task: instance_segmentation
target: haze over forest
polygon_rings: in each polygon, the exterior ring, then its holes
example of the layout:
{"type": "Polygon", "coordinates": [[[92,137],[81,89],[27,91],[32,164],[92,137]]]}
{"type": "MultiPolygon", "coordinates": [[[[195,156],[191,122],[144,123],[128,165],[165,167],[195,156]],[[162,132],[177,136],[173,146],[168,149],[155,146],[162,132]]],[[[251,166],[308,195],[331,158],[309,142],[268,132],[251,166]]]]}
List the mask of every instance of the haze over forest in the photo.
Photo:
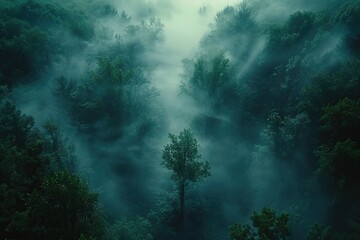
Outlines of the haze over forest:
{"type": "Polygon", "coordinates": [[[13,240],[186,240],[299,240],[360,240],[360,1],[354,0],[178,0],[0,0],[0,239],[13,240]]]}

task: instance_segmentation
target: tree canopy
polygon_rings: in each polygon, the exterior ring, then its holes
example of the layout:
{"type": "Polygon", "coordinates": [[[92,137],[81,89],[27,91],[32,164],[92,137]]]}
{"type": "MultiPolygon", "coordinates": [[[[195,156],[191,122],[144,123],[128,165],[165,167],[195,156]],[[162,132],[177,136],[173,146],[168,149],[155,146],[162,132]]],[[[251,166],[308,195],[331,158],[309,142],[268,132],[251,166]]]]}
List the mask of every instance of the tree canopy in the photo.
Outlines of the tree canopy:
{"type": "Polygon", "coordinates": [[[169,136],[171,143],[164,146],[162,156],[163,160],[162,164],[168,169],[172,171],[172,179],[177,183],[177,189],[179,193],[180,205],[180,217],[181,223],[183,226],[185,219],[185,194],[188,187],[190,183],[194,183],[199,181],[209,176],[210,176],[210,166],[207,161],[203,162],[200,161],[201,156],[198,152],[198,148],[199,146],[196,139],[190,129],[184,129],[177,135],[169,134],[169,136]]]}

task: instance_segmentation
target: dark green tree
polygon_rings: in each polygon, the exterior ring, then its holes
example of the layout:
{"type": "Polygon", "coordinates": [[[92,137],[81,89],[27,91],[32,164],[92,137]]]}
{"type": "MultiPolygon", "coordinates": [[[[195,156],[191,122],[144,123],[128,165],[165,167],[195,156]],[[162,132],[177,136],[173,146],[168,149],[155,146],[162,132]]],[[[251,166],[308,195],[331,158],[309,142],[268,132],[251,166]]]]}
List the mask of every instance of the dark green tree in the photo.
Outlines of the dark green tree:
{"type": "Polygon", "coordinates": [[[234,224],[229,227],[229,236],[231,240],[255,240],[255,234],[250,226],[246,224],[234,224]]]}
{"type": "Polygon", "coordinates": [[[89,191],[87,184],[76,175],[65,171],[59,171],[45,178],[39,189],[35,191],[31,194],[26,202],[27,210],[26,214],[27,216],[32,235],[40,238],[49,239],[61,239],[78,240],[82,234],[86,237],[92,237],[99,238],[103,233],[102,218],[97,205],[98,201],[98,195],[89,191]]]}
{"type": "Polygon", "coordinates": [[[283,213],[282,212],[279,216],[274,209],[270,208],[264,208],[261,213],[254,212],[251,218],[254,227],[258,229],[257,231],[258,239],[261,240],[275,240],[284,239],[290,235],[289,225],[288,224],[289,218],[289,214],[283,213]]]}
{"type": "Polygon", "coordinates": [[[99,237],[101,233],[101,217],[97,207],[97,195],[89,192],[86,184],[76,175],[66,172],[53,173],[59,168],[57,157],[64,159],[61,133],[54,123],[48,122],[44,125],[51,139],[45,138],[35,126],[33,118],[23,114],[8,100],[1,100],[0,105],[0,176],[1,180],[0,187],[0,239],[78,239],[81,233],[88,237],[92,236],[99,237]],[[56,151],[59,156],[53,156],[56,151]]]}
{"type": "Polygon", "coordinates": [[[196,139],[193,134],[189,129],[185,129],[178,134],[180,135],[169,134],[169,136],[171,143],[164,146],[162,155],[163,161],[162,163],[165,167],[173,172],[172,179],[176,182],[178,191],[179,192],[181,225],[184,226],[185,216],[185,195],[190,183],[194,183],[199,181],[209,176],[210,176],[210,167],[208,161],[202,162],[200,160],[201,156],[198,152],[199,146],[196,139]]]}
{"type": "Polygon", "coordinates": [[[53,167],[56,169],[62,170],[66,169],[73,173],[76,170],[77,158],[75,154],[75,146],[68,144],[61,131],[60,127],[52,120],[48,120],[44,123],[43,127],[45,131],[44,137],[45,135],[47,142],[46,147],[46,152],[49,153],[54,161],[55,166],[53,167]]]}
{"type": "Polygon", "coordinates": [[[98,60],[98,66],[95,70],[90,72],[88,78],[80,84],[61,77],[57,80],[57,84],[54,92],[63,108],[67,111],[74,122],[81,130],[91,134],[97,131],[104,132],[103,128],[111,128],[111,133],[105,138],[115,138],[121,136],[123,128],[131,126],[135,128],[138,134],[146,134],[152,130],[157,117],[154,103],[158,94],[156,88],[150,88],[150,82],[144,77],[144,71],[140,68],[133,68],[122,58],[117,56],[112,58],[106,57],[100,57],[98,60]]]}
{"type": "Polygon", "coordinates": [[[185,80],[182,82],[181,91],[190,96],[200,103],[203,104],[211,109],[219,108],[230,101],[234,94],[235,85],[231,82],[230,73],[230,60],[222,54],[218,54],[210,60],[210,61],[203,57],[194,62],[192,66],[187,66],[192,68],[193,72],[191,76],[185,76],[184,74],[185,80]]]}
{"type": "Polygon", "coordinates": [[[33,118],[23,114],[10,102],[6,100],[0,102],[0,199],[0,239],[28,239],[24,229],[17,226],[24,226],[23,213],[26,209],[25,202],[27,195],[37,188],[42,180],[50,171],[49,166],[51,159],[43,154],[45,146],[45,141],[40,132],[35,126],[33,118]]]}
{"type": "Polygon", "coordinates": [[[270,208],[264,208],[260,213],[254,212],[251,218],[253,224],[253,228],[246,224],[234,224],[229,227],[229,236],[231,240],[281,240],[286,239],[286,237],[290,235],[289,224],[288,225],[289,218],[289,214],[283,213],[282,212],[279,216],[274,209],[270,208]]]}
{"type": "Polygon", "coordinates": [[[356,189],[357,185],[360,181],[359,175],[360,165],[359,161],[360,153],[360,140],[358,132],[360,131],[360,100],[353,100],[346,98],[344,98],[334,105],[329,105],[323,108],[323,114],[320,120],[320,138],[322,143],[315,151],[315,153],[318,158],[318,166],[317,173],[328,178],[325,179],[338,183],[339,190],[345,190],[349,191],[352,188],[356,189]]]}

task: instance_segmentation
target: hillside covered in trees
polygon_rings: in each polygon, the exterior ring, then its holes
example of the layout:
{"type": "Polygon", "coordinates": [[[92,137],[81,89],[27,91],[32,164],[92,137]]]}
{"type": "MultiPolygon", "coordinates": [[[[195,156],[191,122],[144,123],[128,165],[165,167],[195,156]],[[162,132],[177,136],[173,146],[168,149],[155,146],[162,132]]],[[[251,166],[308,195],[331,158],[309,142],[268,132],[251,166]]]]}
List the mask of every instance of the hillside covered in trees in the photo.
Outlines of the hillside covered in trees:
{"type": "Polygon", "coordinates": [[[360,0],[301,1],[289,0],[254,0],[232,1],[223,5],[209,0],[202,3],[166,1],[58,0],[0,0],[0,239],[13,240],[161,240],[165,239],[244,240],[355,240],[360,239],[360,0]],[[191,47],[186,37],[177,39],[170,36],[178,31],[191,32],[197,45],[191,47]],[[181,15],[180,23],[174,24],[176,14],[181,15]],[[195,38],[197,32],[203,34],[200,40],[195,38]]]}

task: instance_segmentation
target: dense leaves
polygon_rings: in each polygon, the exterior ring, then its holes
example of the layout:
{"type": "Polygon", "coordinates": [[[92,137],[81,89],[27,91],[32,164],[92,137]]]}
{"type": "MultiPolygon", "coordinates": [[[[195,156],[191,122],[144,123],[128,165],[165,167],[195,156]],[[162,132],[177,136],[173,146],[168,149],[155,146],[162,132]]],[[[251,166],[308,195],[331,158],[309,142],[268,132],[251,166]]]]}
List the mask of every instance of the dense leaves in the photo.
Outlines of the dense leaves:
{"type": "MultiPolygon", "coordinates": [[[[310,211],[312,207],[303,203],[316,201],[315,188],[325,191],[333,202],[325,204],[324,208],[331,216],[328,220],[331,224],[333,236],[346,236],[339,233],[348,230],[347,236],[353,236],[357,234],[347,219],[358,222],[351,212],[356,207],[360,197],[358,189],[359,183],[359,108],[359,27],[355,23],[359,18],[359,1],[346,1],[329,4],[328,10],[318,12],[307,10],[295,12],[275,23],[268,22],[262,11],[272,3],[254,3],[247,1],[236,7],[227,7],[217,15],[209,33],[203,38],[198,57],[193,60],[184,61],[185,69],[183,88],[206,112],[206,117],[197,115],[194,121],[197,128],[206,127],[205,136],[215,135],[219,140],[226,133],[231,142],[246,142],[252,150],[239,161],[252,161],[241,170],[263,180],[272,180],[279,190],[278,202],[280,207],[284,204],[290,208],[294,205],[299,209],[304,208],[310,211]],[[220,58],[213,57],[223,52],[224,67],[217,68],[210,64],[220,58]],[[276,176],[288,181],[274,181],[274,175],[268,171],[277,171],[276,176]],[[311,186],[300,179],[311,182],[311,186]],[[222,72],[218,76],[212,72],[222,72]],[[205,119],[216,119],[211,122],[205,119]],[[291,195],[296,187],[296,193],[291,195]]],[[[246,225],[233,225],[230,229],[233,239],[253,239],[257,235],[246,225]]],[[[328,239],[327,229],[316,224],[308,238],[328,239]]],[[[263,223],[257,220],[257,226],[261,227],[263,223]]],[[[221,141],[213,140],[216,147],[221,141]]],[[[281,239],[287,234],[273,238],[281,239]]],[[[262,182],[260,186],[268,186],[262,182]]],[[[224,150],[220,155],[226,154],[224,150]]]]}
{"type": "Polygon", "coordinates": [[[341,100],[336,104],[332,106],[328,105],[323,109],[323,114],[320,120],[322,124],[320,128],[321,138],[323,143],[317,148],[316,153],[319,159],[319,167],[317,171],[318,173],[329,176],[330,179],[335,180],[340,188],[356,187],[359,183],[358,172],[360,169],[359,155],[360,156],[358,128],[359,124],[360,108],[359,100],[356,101],[346,98],[341,100]]]}
{"type": "Polygon", "coordinates": [[[103,234],[102,227],[101,216],[97,209],[97,194],[90,193],[86,183],[81,181],[79,177],[65,171],[61,171],[47,177],[42,182],[40,188],[32,193],[26,201],[29,224],[33,230],[34,236],[43,237],[47,239],[70,239],[77,240],[82,234],[88,237],[99,237],[103,234]]]}
{"type": "Polygon", "coordinates": [[[30,117],[22,114],[9,100],[1,101],[0,116],[0,131],[1,139],[0,143],[1,187],[1,209],[0,234],[3,239],[36,239],[44,237],[48,239],[78,239],[82,233],[91,236],[101,236],[101,216],[97,209],[97,195],[89,192],[87,184],[81,181],[79,177],[66,171],[63,156],[68,152],[65,150],[59,151],[64,146],[61,140],[61,134],[56,126],[49,121],[45,126],[51,137],[51,140],[47,140],[34,125],[34,120],[30,117]],[[53,173],[61,168],[62,172],[53,173]]]}
{"type": "MultiPolygon", "coordinates": [[[[186,105],[193,117],[188,123],[195,132],[185,129],[177,135],[169,133],[170,143],[162,148],[163,167],[170,170],[178,195],[169,193],[155,204],[159,188],[153,189],[154,170],[148,171],[157,160],[160,140],[166,127],[158,92],[150,82],[155,64],[150,56],[162,47],[164,25],[146,5],[140,15],[132,17],[108,1],[4,0],[0,4],[0,239],[68,239],[72,240],[119,239],[222,239],[227,225],[240,213],[251,220],[253,224],[234,224],[229,227],[229,237],[236,240],[317,239],[356,240],[360,233],[360,176],[360,2],[355,0],[337,1],[243,1],[240,5],[226,7],[216,15],[208,33],[201,39],[199,51],[191,58],[183,60],[184,68],[181,91],[196,111],[186,105]],[[75,148],[62,130],[72,132],[88,159],[81,159],[91,167],[91,187],[107,195],[122,195],[106,207],[109,220],[104,218],[98,202],[110,203],[89,190],[88,183],[80,177],[75,148]],[[40,122],[22,113],[9,99],[23,107],[26,112],[32,112],[32,107],[23,103],[17,91],[22,85],[36,90],[29,101],[38,102],[37,91],[56,110],[41,108],[40,122]],[[206,143],[204,154],[214,167],[214,178],[202,189],[189,187],[211,175],[209,163],[202,160],[194,133],[206,143]],[[251,210],[270,205],[289,212],[278,214],[271,207],[251,214],[251,210]],[[297,5],[297,9],[285,15],[291,4],[297,5]],[[116,184],[102,176],[116,177],[116,184]],[[122,211],[113,213],[114,203],[122,211]],[[132,216],[120,216],[125,212],[132,216]]],[[[202,17],[207,14],[207,5],[198,10],[202,17]]]]}
{"type": "Polygon", "coordinates": [[[209,176],[210,176],[210,166],[208,162],[203,162],[199,161],[201,156],[198,152],[198,148],[199,146],[196,139],[193,134],[189,129],[185,129],[180,132],[178,136],[173,134],[169,134],[169,136],[171,143],[164,146],[162,156],[163,160],[162,164],[168,169],[172,171],[172,177],[176,184],[179,196],[180,208],[180,226],[182,231],[183,231],[185,219],[185,204],[186,192],[189,188],[189,184],[197,182],[209,176]]]}
{"type": "Polygon", "coordinates": [[[234,224],[229,227],[229,236],[231,240],[265,240],[286,239],[286,237],[290,235],[289,223],[289,215],[284,213],[277,215],[275,210],[271,208],[264,208],[260,213],[254,212],[251,218],[253,224],[253,228],[248,225],[234,224]]]}
{"type": "Polygon", "coordinates": [[[46,70],[51,63],[52,58],[59,54],[65,53],[65,43],[60,38],[59,34],[65,34],[69,33],[83,40],[87,40],[94,36],[94,26],[86,19],[81,16],[76,12],[57,5],[39,1],[15,1],[14,3],[6,5],[0,9],[0,77],[0,84],[5,84],[12,87],[21,82],[28,82],[46,70]]]}
{"type": "Polygon", "coordinates": [[[50,161],[43,153],[45,142],[39,131],[34,126],[34,121],[31,117],[21,114],[19,110],[12,104],[8,101],[1,102],[0,111],[0,166],[1,190],[0,199],[1,207],[0,234],[2,238],[13,237],[24,237],[23,234],[12,227],[18,223],[17,215],[26,209],[25,202],[26,195],[31,192],[37,187],[44,176],[49,170],[48,166],[50,161]]]}
{"type": "Polygon", "coordinates": [[[93,129],[97,124],[101,123],[100,127],[104,128],[104,124],[120,129],[133,124],[139,128],[151,123],[155,120],[156,116],[148,116],[144,114],[151,110],[151,104],[157,95],[157,90],[149,88],[149,83],[144,77],[140,69],[131,69],[120,59],[115,59],[99,58],[98,63],[98,68],[90,73],[88,79],[80,84],[64,79],[63,77],[58,79],[56,90],[56,94],[65,106],[73,119],[81,129],[93,129]]]}
{"type": "Polygon", "coordinates": [[[198,160],[202,157],[198,152],[198,148],[199,146],[196,139],[191,131],[187,129],[182,130],[177,137],[175,134],[169,134],[169,136],[171,143],[164,146],[162,156],[164,160],[163,162],[164,166],[173,172],[172,178],[177,182],[188,184],[187,181],[196,182],[210,175],[209,171],[210,167],[208,162],[203,163],[198,160]]]}

